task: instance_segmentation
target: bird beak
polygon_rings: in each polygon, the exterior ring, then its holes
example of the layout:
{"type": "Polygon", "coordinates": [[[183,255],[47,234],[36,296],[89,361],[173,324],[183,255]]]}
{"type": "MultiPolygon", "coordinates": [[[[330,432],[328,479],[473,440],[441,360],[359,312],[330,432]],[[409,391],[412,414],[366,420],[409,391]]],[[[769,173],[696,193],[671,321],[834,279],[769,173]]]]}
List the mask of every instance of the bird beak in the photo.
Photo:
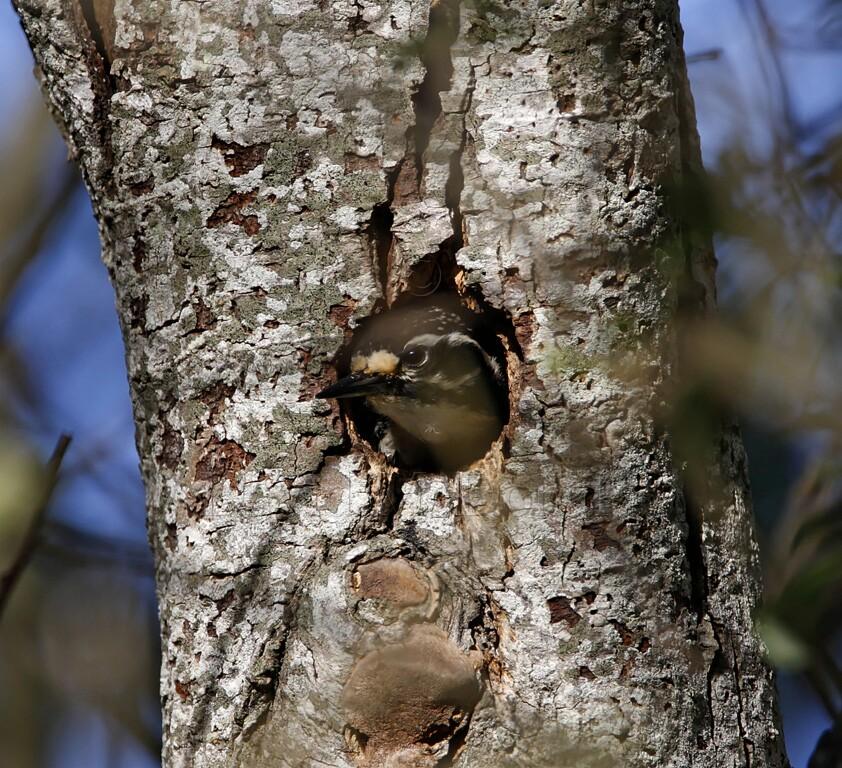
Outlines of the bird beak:
{"type": "Polygon", "coordinates": [[[375,394],[398,394],[399,382],[393,377],[380,374],[373,374],[360,372],[351,374],[343,378],[319,392],[315,397],[320,398],[345,398],[362,397],[375,394]]]}

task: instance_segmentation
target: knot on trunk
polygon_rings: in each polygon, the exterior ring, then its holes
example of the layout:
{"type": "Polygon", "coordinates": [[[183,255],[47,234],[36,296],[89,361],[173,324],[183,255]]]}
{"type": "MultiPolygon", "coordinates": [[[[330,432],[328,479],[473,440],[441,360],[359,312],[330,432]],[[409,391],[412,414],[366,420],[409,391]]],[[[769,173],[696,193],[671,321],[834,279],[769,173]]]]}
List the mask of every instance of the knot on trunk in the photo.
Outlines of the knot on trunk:
{"type": "Polygon", "coordinates": [[[343,690],[342,703],[347,715],[346,739],[357,754],[359,765],[390,765],[406,767],[434,766],[450,752],[454,738],[466,729],[471,715],[482,694],[475,665],[439,628],[427,625],[415,627],[405,640],[370,652],[356,664],[343,690]]]}

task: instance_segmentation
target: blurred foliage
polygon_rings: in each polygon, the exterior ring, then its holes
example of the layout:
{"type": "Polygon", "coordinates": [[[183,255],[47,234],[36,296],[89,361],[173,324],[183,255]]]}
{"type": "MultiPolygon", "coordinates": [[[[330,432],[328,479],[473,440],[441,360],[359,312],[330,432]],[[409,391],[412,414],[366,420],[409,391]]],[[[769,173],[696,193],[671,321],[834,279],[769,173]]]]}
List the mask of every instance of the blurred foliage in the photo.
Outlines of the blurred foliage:
{"type": "Polygon", "coordinates": [[[19,463],[13,460],[4,467],[0,464],[0,469],[11,473],[3,478],[12,490],[21,491],[16,505],[8,504],[6,519],[11,522],[9,543],[14,548],[14,555],[8,559],[0,581],[0,618],[10,596],[37,546],[46,510],[55,489],[61,464],[71,441],[68,435],[62,435],[46,467],[39,468],[15,466],[19,463]],[[22,478],[24,482],[22,488],[19,482],[22,478]],[[15,527],[19,527],[21,531],[14,531],[15,527]],[[10,474],[17,471],[16,475],[10,474]]]}
{"type": "MultiPolygon", "coordinates": [[[[695,98],[709,118],[715,112],[722,134],[704,185],[693,182],[678,192],[683,219],[698,235],[715,239],[720,257],[720,310],[717,315],[689,319],[684,329],[683,356],[686,377],[674,401],[679,454],[690,466],[711,441],[709,427],[721,412],[732,411],[763,436],[762,441],[788,445],[789,451],[749,451],[749,465],[769,457],[790,458],[779,466],[752,465],[751,475],[771,484],[770,476],[789,474],[785,496],[774,498],[774,525],[761,528],[767,591],[765,603],[758,615],[758,627],[772,661],[779,669],[804,675],[836,724],[842,723],[842,678],[837,659],[842,621],[842,335],[842,96],[817,116],[805,117],[798,98],[810,87],[790,58],[799,51],[842,53],[842,1],[812,0],[799,7],[759,0],[735,0],[751,40],[751,60],[756,60],[761,86],[748,93],[726,59],[718,55],[691,56],[695,98]]],[[[840,739],[827,735],[812,765],[842,765],[842,752],[831,753],[840,739]]]]}
{"type": "MultiPolygon", "coordinates": [[[[83,452],[74,446],[62,463],[66,444],[62,440],[50,463],[40,452],[64,430],[60,414],[44,399],[42,382],[35,382],[27,366],[27,350],[17,349],[8,330],[17,303],[21,300],[23,278],[55,232],[73,197],[83,191],[77,170],[57,157],[57,132],[39,98],[21,118],[15,131],[0,142],[0,172],[5,181],[0,193],[0,439],[0,763],[18,768],[50,765],[61,751],[67,723],[81,717],[100,721],[107,752],[117,754],[128,742],[154,766],[160,753],[160,718],[158,700],[158,644],[154,602],[150,588],[152,564],[147,548],[128,541],[118,541],[73,525],[73,516],[55,517],[52,507],[63,499],[65,483],[82,473],[98,481],[95,471],[112,450],[109,434],[83,452]]],[[[119,477],[114,488],[102,490],[111,493],[116,512],[125,501],[119,477]]],[[[56,360],[55,375],[61,376],[61,362],[56,360]]]]}
{"type": "Polygon", "coordinates": [[[0,437],[0,574],[6,574],[12,566],[23,544],[31,518],[35,515],[37,506],[45,479],[40,461],[17,440],[12,440],[6,435],[0,437]]]}

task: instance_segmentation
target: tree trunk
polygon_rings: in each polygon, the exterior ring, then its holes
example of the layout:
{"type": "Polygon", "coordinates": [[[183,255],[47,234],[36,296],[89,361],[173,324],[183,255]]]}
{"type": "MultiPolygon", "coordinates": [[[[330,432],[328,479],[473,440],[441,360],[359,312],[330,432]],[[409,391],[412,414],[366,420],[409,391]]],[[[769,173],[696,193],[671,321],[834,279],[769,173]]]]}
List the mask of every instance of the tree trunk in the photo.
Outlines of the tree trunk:
{"type": "Polygon", "coordinates": [[[163,647],[162,690],[166,766],[681,766],[785,766],[772,681],[750,618],[761,591],[740,436],[726,423],[702,469],[710,492],[690,495],[658,412],[676,372],[676,314],[712,306],[713,260],[707,245],[671,217],[665,191],[698,170],[699,156],[675,0],[407,2],[403,0],[218,0],[212,3],[116,0],[16,0],[49,100],[87,179],[124,330],[157,576],[163,647]],[[312,396],[335,376],[334,359],[356,322],[408,290],[419,292],[446,283],[488,310],[508,350],[511,421],[484,461],[451,477],[397,471],[362,439],[335,406],[312,396]]]}

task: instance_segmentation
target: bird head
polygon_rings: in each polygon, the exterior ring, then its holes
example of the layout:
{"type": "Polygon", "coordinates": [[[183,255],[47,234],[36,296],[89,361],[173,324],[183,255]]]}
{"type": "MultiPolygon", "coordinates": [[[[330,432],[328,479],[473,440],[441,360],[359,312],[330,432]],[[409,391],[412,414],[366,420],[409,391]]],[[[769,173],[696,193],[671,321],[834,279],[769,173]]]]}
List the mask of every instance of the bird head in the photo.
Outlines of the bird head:
{"type": "Polygon", "coordinates": [[[375,317],[372,324],[354,345],[347,374],[320,392],[317,397],[345,399],[363,398],[366,406],[389,422],[398,453],[404,457],[422,447],[433,456],[431,464],[450,468],[468,463],[483,455],[499,433],[508,416],[505,379],[500,363],[480,342],[475,316],[462,308],[437,303],[422,307],[386,312],[375,317]],[[418,443],[414,451],[410,441],[418,443]]]}

